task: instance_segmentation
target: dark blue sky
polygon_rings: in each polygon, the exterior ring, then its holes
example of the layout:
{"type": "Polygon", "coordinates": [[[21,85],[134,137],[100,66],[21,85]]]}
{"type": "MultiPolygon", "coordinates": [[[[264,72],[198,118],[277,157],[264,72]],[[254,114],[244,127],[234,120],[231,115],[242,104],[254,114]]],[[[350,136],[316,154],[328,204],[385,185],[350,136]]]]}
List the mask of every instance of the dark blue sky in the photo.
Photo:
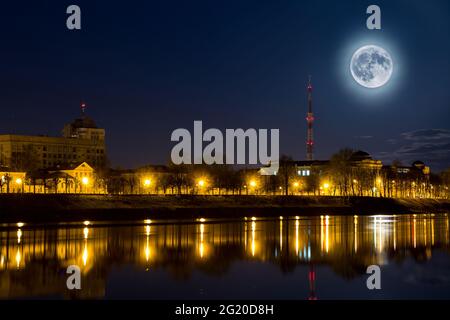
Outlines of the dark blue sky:
{"type": "Polygon", "coordinates": [[[2,5],[0,13],[0,79],[1,133],[58,135],[64,124],[80,114],[79,105],[82,99],[88,104],[88,114],[107,130],[109,156],[114,166],[132,167],[149,163],[167,163],[172,145],[170,135],[174,129],[182,127],[192,130],[193,120],[203,120],[204,128],[280,128],[281,152],[299,159],[305,158],[306,112],[306,84],[309,73],[313,76],[314,96],[316,158],[326,158],[342,147],[360,148],[386,161],[398,158],[407,163],[419,158],[439,169],[450,166],[450,4],[449,0],[415,1],[408,0],[370,1],[227,1],[17,1],[2,5]],[[348,64],[353,52],[362,44],[378,44],[390,52],[394,61],[394,76],[385,87],[374,91],[364,90],[351,79],[348,64]],[[71,4],[80,5],[82,12],[82,31],[69,31],[66,27],[66,7],[71,4]],[[382,9],[382,31],[366,30],[366,7],[377,3],[382,9]]]}

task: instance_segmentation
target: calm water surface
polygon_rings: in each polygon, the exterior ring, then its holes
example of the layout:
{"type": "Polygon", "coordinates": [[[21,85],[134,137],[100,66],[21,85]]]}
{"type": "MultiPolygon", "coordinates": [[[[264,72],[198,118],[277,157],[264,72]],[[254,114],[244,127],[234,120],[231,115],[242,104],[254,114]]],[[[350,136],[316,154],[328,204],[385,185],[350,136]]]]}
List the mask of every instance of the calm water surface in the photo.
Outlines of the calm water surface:
{"type": "Polygon", "coordinates": [[[420,214],[414,215],[293,217],[255,218],[250,217],[229,221],[208,219],[184,221],[154,220],[131,224],[86,223],[46,226],[34,226],[26,224],[0,226],[0,299],[36,298],[65,299],[77,298],[112,299],[126,298],[137,299],[372,299],[450,298],[450,250],[449,217],[445,214],[420,214]],[[66,268],[70,265],[79,265],[82,271],[82,290],[74,292],[66,289],[66,268]],[[366,267],[373,264],[380,265],[382,289],[369,291],[366,286],[366,267]]]}

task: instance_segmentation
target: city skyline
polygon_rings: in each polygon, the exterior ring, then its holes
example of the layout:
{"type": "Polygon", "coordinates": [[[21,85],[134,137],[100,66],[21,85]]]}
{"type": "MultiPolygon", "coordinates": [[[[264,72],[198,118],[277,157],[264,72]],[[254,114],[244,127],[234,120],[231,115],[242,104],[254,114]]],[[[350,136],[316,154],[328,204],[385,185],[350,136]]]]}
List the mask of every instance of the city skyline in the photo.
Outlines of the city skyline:
{"type": "MultiPolygon", "coordinates": [[[[145,314],[162,318],[254,316],[260,318],[288,318],[310,304],[303,300],[331,300],[334,307],[315,310],[349,313],[348,303],[335,303],[344,300],[450,300],[450,23],[449,0],[357,0],[337,1],[275,0],[115,1],[5,1],[0,12],[0,116],[0,301],[17,312],[18,300],[77,300],[75,311],[85,318],[82,300],[101,300],[99,312],[131,314],[120,304],[141,299],[145,314]]],[[[400,304],[401,311],[417,310],[400,304]]]]}
{"type": "Polygon", "coordinates": [[[167,4],[144,4],[138,7],[111,6],[106,16],[99,5],[80,0],[83,15],[83,30],[71,32],[65,28],[65,5],[32,4],[20,9],[18,4],[8,4],[5,11],[23,11],[24,18],[19,25],[6,16],[1,21],[2,28],[10,31],[0,46],[5,60],[11,62],[2,66],[0,81],[3,92],[0,102],[5,107],[1,133],[58,135],[62,124],[77,116],[81,101],[88,105],[87,111],[107,132],[107,150],[113,166],[136,167],[150,163],[167,163],[170,157],[170,133],[177,128],[191,127],[193,120],[202,120],[207,127],[228,128],[280,128],[280,153],[290,155],[297,160],[305,159],[307,92],[308,75],[312,75],[314,87],[315,139],[315,159],[327,159],[342,147],[364,150],[387,163],[397,158],[408,164],[421,159],[436,172],[446,169],[450,161],[450,136],[447,82],[450,68],[447,58],[450,47],[443,39],[448,38],[448,3],[442,0],[430,3],[381,1],[383,28],[377,32],[365,29],[367,2],[318,5],[293,2],[282,8],[270,3],[231,3],[211,5],[205,2],[173,7],[167,4]],[[347,61],[358,46],[370,42],[381,44],[391,52],[397,68],[390,84],[374,93],[357,87],[349,74],[347,61]]]}

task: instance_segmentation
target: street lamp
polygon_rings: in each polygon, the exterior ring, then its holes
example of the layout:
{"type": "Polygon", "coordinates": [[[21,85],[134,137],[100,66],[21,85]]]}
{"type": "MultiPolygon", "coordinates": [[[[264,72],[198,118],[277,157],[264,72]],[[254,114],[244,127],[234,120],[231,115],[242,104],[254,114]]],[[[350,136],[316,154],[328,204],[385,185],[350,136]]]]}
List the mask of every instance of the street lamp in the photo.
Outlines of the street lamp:
{"type": "Polygon", "coordinates": [[[325,182],[322,187],[323,191],[324,189],[324,193],[325,195],[328,189],[329,189],[330,185],[328,182],[325,182]]]}
{"type": "Polygon", "coordinates": [[[21,178],[17,178],[15,181],[15,183],[21,187],[21,191],[23,194],[23,182],[21,178]]]}
{"type": "MultiPolygon", "coordinates": [[[[85,176],[86,177],[84,177],[81,179],[82,185],[86,186],[86,188],[87,188],[87,186],[89,183],[89,178],[85,176]]],[[[85,190],[85,191],[88,190],[86,189],[85,190]]]]}
{"type": "MultiPolygon", "coordinates": [[[[144,188],[145,189],[149,189],[152,183],[152,180],[149,178],[145,178],[142,183],[144,188]]],[[[147,192],[150,193],[150,191],[147,192]]],[[[140,188],[139,189],[140,191],[140,188]]]]}
{"type": "Polygon", "coordinates": [[[292,184],[295,189],[294,192],[298,192],[298,189],[300,185],[299,182],[295,181],[296,182],[292,182],[294,183],[292,184]]]}
{"type": "Polygon", "coordinates": [[[253,192],[255,194],[257,193],[258,183],[255,179],[250,179],[252,180],[248,181],[248,186],[249,186],[247,190],[247,195],[249,192],[249,190],[253,192]]]}
{"type": "Polygon", "coordinates": [[[197,187],[200,189],[204,189],[207,185],[206,179],[202,178],[199,178],[197,181],[197,187]]]}

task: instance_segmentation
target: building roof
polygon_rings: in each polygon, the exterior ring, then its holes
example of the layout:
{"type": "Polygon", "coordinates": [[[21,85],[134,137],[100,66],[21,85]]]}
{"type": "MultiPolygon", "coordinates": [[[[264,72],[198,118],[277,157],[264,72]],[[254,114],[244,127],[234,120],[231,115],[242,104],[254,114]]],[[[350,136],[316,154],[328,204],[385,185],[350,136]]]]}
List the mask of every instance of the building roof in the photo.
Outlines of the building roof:
{"type": "Polygon", "coordinates": [[[351,161],[359,161],[368,160],[372,160],[372,158],[369,153],[368,153],[364,151],[358,150],[351,155],[350,160],[351,161]]]}
{"type": "Polygon", "coordinates": [[[81,162],[74,162],[66,164],[58,164],[53,167],[47,168],[48,171],[56,171],[69,170],[73,170],[84,164],[86,164],[89,168],[93,169],[92,168],[87,162],[83,161],[81,162]]]}
{"type": "Polygon", "coordinates": [[[424,168],[425,167],[425,163],[421,161],[416,161],[412,163],[412,166],[420,168],[424,168]]]}
{"type": "Polygon", "coordinates": [[[293,165],[294,164],[298,166],[318,166],[325,165],[329,164],[329,160],[307,160],[305,161],[293,161],[293,165]]]}
{"type": "Polygon", "coordinates": [[[169,168],[165,165],[147,165],[140,167],[135,171],[143,172],[147,171],[154,172],[168,172],[169,170],[169,168]]]}
{"type": "Polygon", "coordinates": [[[85,115],[84,115],[80,118],[78,118],[73,121],[70,125],[75,129],[78,128],[98,128],[94,120],[91,118],[85,115]]]}

